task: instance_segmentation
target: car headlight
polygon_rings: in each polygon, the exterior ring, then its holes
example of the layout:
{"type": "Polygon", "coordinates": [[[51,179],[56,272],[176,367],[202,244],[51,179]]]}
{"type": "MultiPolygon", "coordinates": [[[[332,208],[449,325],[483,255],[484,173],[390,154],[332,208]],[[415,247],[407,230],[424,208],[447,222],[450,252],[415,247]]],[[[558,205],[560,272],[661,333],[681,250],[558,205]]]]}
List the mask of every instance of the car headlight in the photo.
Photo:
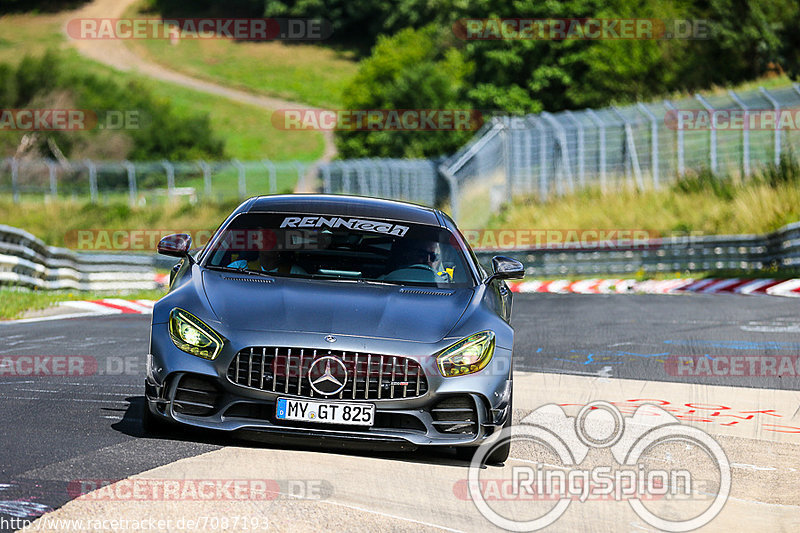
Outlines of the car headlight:
{"type": "Polygon", "coordinates": [[[169,330],[173,343],[182,351],[207,359],[212,360],[220,353],[223,343],[221,336],[198,318],[185,310],[175,307],[170,313],[169,324],[169,330]]]}
{"type": "Polygon", "coordinates": [[[478,372],[487,366],[493,356],[495,345],[495,334],[491,331],[484,331],[465,338],[440,352],[436,359],[441,374],[445,377],[459,376],[478,372]]]}

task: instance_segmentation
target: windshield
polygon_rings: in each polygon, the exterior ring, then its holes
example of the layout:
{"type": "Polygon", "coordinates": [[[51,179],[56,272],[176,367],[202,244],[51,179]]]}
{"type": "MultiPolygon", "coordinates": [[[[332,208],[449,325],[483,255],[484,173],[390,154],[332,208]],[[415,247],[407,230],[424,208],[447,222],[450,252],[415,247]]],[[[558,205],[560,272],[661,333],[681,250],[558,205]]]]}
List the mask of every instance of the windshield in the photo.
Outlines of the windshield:
{"type": "Polygon", "coordinates": [[[209,254],[205,266],[210,268],[231,269],[272,275],[314,279],[333,279],[404,285],[455,288],[474,286],[474,279],[458,242],[448,230],[433,226],[381,220],[310,214],[245,213],[233,219],[209,254]]]}

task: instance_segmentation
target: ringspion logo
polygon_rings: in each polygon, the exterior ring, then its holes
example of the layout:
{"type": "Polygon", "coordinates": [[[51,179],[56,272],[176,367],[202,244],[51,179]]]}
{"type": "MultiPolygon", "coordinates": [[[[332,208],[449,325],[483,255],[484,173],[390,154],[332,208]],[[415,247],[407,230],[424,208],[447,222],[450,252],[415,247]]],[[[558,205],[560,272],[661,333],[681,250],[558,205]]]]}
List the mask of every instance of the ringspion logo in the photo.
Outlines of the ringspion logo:
{"type": "MultiPolygon", "coordinates": [[[[619,409],[609,402],[595,401],[582,407],[576,417],[568,417],[560,406],[553,404],[542,406],[525,417],[520,424],[503,429],[497,439],[488,441],[480,446],[472,459],[466,484],[467,494],[481,514],[495,526],[512,531],[536,531],[553,524],[565,513],[570,505],[592,500],[625,501],[641,519],[656,529],[675,532],[690,531],[710,523],[724,507],[731,490],[731,467],[724,450],[710,435],[695,427],[682,425],[678,419],[659,407],[647,404],[638,407],[631,417],[624,417],[619,409]],[[516,445],[532,454],[537,459],[520,461],[510,458],[498,479],[498,468],[484,468],[485,460],[496,447],[507,444],[516,445]],[[584,465],[591,450],[607,448],[615,464],[584,465]],[[665,453],[677,458],[665,468],[663,460],[657,460],[665,453]],[[493,506],[488,502],[506,501],[506,506],[493,506]]],[[[464,482],[457,482],[454,487],[455,496],[464,495],[464,482]]]]}

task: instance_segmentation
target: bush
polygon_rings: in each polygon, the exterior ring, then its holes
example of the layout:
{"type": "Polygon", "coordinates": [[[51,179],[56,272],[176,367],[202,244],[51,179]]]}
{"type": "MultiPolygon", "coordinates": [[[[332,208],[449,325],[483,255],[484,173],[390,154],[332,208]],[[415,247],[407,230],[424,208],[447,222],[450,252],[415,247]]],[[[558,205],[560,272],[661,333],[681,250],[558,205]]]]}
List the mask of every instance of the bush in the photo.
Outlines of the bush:
{"type": "Polygon", "coordinates": [[[731,200],[735,194],[735,187],[730,176],[714,174],[711,170],[704,168],[699,171],[686,174],[678,179],[673,186],[673,190],[677,192],[686,194],[711,192],[715,197],[726,200],[731,200]]]}
{"type": "MultiPolygon", "coordinates": [[[[110,78],[64,69],[61,57],[52,51],[39,58],[25,57],[16,68],[0,63],[0,108],[10,109],[31,107],[41,109],[85,109],[94,111],[102,121],[110,112],[136,111],[139,119],[138,127],[115,130],[62,131],[30,133],[28,139],[35,139],[35,149],[26,153],[53,158],[53,142],[66,157],[78,158],[85,157],[119,159],[192,159],[199,158],[218,159],[224,157],[224,143],[214,135],[207,115],[178,116],[168,101],[158,99],[137,82],[121,84],[110,78]]],[[[14,153],[26,132],[5,131],[0,134],[0,143],[6,153],[14,153]]]]}
{"type": "MultiPolygon", "coordinates": [[[[388,109],[423,109],[464,110],[470,107],[463,98],[466,89],[464,81],[471,68],[457,49],[441,47],[442,31],[431,26],[418,30],[406,29],[391,38],[380,38],[371,56],[363,61],[357,75],[345,91],[343,100],[345,109],[383,110],[388,109]]],[[[427,131],[343,131],[337,133],[337,144],[342,157],[430,157],[454,151],[471,136],[473,132],[427,131]]]]}
{"type": "Polygon", "coordinates": [[[766,167],[755,176],[756,180],[769,186],[774,188],[786,184],[800,184],[800,162],[790,153],[783,152],[781,156],[779,164],[772,163],[766,167]]]}

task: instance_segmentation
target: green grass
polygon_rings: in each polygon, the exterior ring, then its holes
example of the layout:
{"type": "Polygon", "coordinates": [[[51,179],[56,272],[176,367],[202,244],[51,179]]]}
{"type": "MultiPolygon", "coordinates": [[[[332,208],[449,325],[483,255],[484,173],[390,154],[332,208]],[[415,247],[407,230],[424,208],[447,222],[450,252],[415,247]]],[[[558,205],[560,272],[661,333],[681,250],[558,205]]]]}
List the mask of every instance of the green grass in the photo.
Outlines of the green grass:
{"type": "Polygon", "coordinates": [[[62,47],[66,45],[61,29],[65,16],[61,14],[50,14],[44,15],[20,14],[0,16],[0,62],[16,64],[26,55],[40,55],[49,49],[62,47]]]}
{"type": "Polygon", "coordinates": [[[88,300],[93,300],[112,297],[123,296],[127,299],[147,299],[156,300],[165,295],[165,291],[159,290],[146,290],[127,292],[101,292],[61,291],[27,290],[0,289],[0,320],[16,319],[22,316],[25,312],[49,308],[59,302],[65,301],[88,300]]]}
{"type": "MultiPolygon", "coordinates": [[[[356,72],[358,64],[349,53],[337,51],[317,44],[300,43],[286,44],[278,41],[262,42],[239,42],[223,38],[217,39],[183,39],[173,46],[168,39],[149,39],[127,40],[126,44],[137,54],[175,70],[192,76],[259,93],[322,107],[337,107],[341,105],[341,97],[343,89],[356,72]]],[[[136,4],[126,13],[125,17],[154,17],[153,13],[139,11],[144,6],[141,2],[136,4]]]]}
{"type": "Polygon", "coordinates": [[[489,222],[490,228],[592,229],[630,229],[645,230],[665,236],[694,232],[698,234],[746,234],[770,232],[790,223],[800,220],[800,165],[786,157],[779,167],[770,166],[759,172],[743,183],[732,176],[714,176],[707,172],[687,176],[674,185],[657,190],[638,191],[626,189],[617,190],[605,194],[595,188],[541,203],[534,197],[518,197],[499,214],[494,215],[489,222]]]}
{"type": "Polygon", "coordinates": [[[53,15],[7,15],[0,18],[0,62],[16,64],[26,55],[40,55],[49,49],[63,49],[66,69],[75,69],[106,77],[112,77],[119,83],[137,80],[158,97],[169,101],[175,108],[179,116],[208,113],[215,133],[225,140],[226,153],[229,157],[244,160],[255,160],[268,159],[279,161],[297,160],[312,161],[320,158],[324,149],[324,142],[321,133],[309,131],[288,131],[278,130],[271,125],[270,112],[260,108],[141,76],[135,73],[118,71],[80,56],[77,52],[69,48],[62,31],[63,22],[70,14],[53,15]]]}
{"type": "MultiPolygon", "coordinates": [[[[59,202],[24,201],[14,205],[7,197],[0,197],[0,223],[24,229],[53,246],[66,246],[75,241],[78,230],[98,229],[111,230],[157,230],[168,233],[190,230],[215,230],[240,202],[236,200],[220,202],[208,201],[192,205],[184,201],[132,208],[122,201],[96,205],[83,201],[66,200],[59,202]]],[[[136,251],[155,251],[149,249],[136,251]]]]}

